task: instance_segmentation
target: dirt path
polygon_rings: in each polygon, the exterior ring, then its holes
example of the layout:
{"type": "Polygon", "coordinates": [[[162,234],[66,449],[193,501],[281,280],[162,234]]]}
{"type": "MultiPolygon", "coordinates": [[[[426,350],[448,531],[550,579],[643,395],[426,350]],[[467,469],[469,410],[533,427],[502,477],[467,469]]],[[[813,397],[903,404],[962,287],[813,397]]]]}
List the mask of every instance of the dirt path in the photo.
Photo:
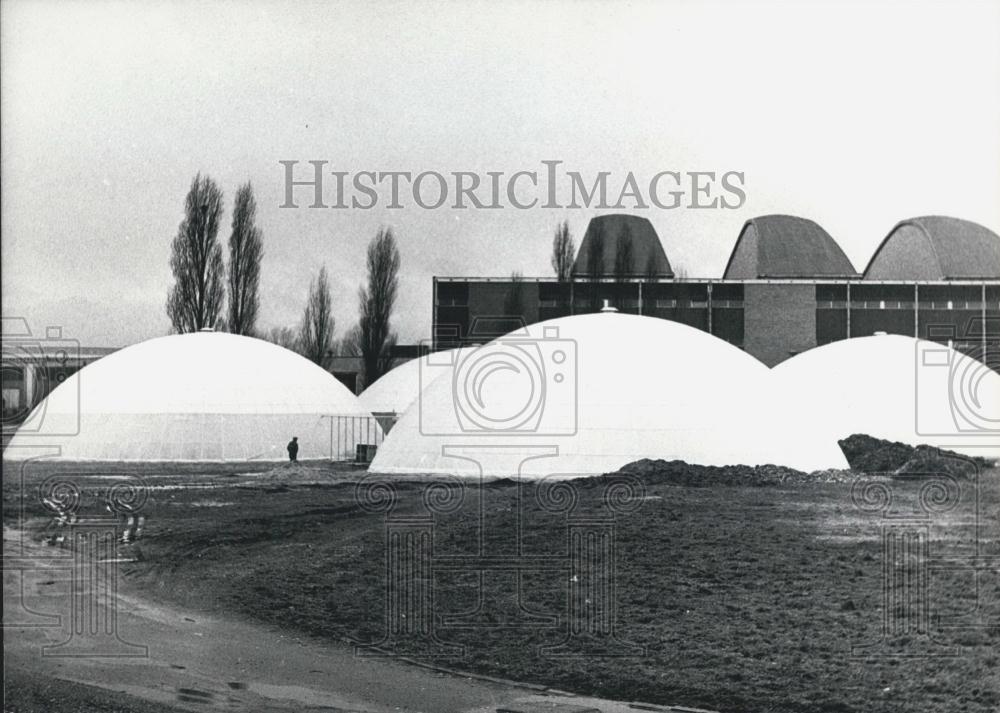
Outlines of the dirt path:
{"type": "Polygon", "coordinates": [[[66,656],[43,655],[43,648],[71,639],[69,559],[53,560],[53,549],[37,543],[24,543],[17,532],[4,529],[4,642],[6,663],[34,673],[126,693],[183,710],[294,711],[324,710],[373,712],[424,711],[430,713],[491,712],[500,707],[538,706],[538,710],[569,711],[576,706],[594,707],[605,713],[635,711],[628,705],[537,690],[506,683],[447,674],[392,659],[357,658],[349,647],[304,640],[281,631],[228,618],[215,618],[154,604],[120,593],[114,595],[118,611],[117,630],[121,640],[147,649],[127,647],[108,638],[76,637],[74,643],[82,643],[82,655],[66,656]],[[92,656],[93,651],[104,653],[111,644],[132,657],[92,656]]]}

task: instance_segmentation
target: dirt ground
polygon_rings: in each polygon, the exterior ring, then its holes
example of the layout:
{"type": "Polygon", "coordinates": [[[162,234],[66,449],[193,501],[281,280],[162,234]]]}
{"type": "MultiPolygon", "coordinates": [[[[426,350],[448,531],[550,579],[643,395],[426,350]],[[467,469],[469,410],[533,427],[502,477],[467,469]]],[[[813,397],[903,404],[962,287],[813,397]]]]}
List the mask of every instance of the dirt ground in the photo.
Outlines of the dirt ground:
{"type": "MultiPolygon", "coordinates": [[[[843,482],[771,487],[646,485],[625,494],[599,479],[546,492],[507,481],[482,485],[415,479],[382,481],[357,470],[302,464],[279,471],[232,469],[101,466],[28,469],[23,479],[4,476],[4,520],[23,522],[37,541],[52,535],[51,519],[37,503],[37,487],[56,473],[82,484],[84,502],[96,501],[116,483],[137,475],[148,489],[145,532],[120,570],[123,590],[208,614],[233,615],[325,641],[365,644],[383,641],[387,626],[387,521],[378,496],[392,493],[394,522],[433,518],[433,568],[419,577],[433,594],[434,623],[439,640],[463,651],[431,646],[424,637],[408,641],[407,654],[448,667],[544,685],[588,695],[732,711],[994,711],[1000,708],[1000,474],[994,470],[955,486],[955,493],[929,488],[922,479],[873,480],[874,489],[843,482]],[[593,631],[582,632],[580,656],[555,656],[544,648],[564,641],[571,616],[572,576],[587,577],[591,570],[569,570],[566,499],[574,500],[573,521],[600,528],[614,515],[615,575],[598,583],[614,593],[616,649],[593,631]],[[900,532],[918,532],[927,546],[926,596],[885,588],[885,563],[902,555],[883,546],[900,532]],[[520,572],[438,566],[450,560],[469,562],[481,553],[548,563],[520,572]],[[881,509],[880,495],[888,490],[893,500],[881,509]],[[357,481],[382,487],[360,490],[357,481]]],[[[576,604],[591,610],[595,588],[576,604]]]]}
{"type": "Polygon", "coordinates": [[[169,713],[175,709],[168,706],[96,687],[46,676],[22,667],[12,665],[4,668],[4,713],[50,713],[57,710],[63,713],[169,713]]]}

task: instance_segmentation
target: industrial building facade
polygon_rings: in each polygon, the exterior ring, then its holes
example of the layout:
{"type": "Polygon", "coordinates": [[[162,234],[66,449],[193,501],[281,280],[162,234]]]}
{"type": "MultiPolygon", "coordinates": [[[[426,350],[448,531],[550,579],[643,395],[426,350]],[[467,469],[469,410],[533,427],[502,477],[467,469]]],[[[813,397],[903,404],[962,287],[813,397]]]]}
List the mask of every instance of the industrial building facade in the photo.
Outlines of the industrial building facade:
{"type": "Polygon", "coordinates": [[[557,317],[599,311],[607,303],[620,311],[677,321],[715,335],[772,366],[796,354],[833,341],[885,332],[951,344],[996,369],[1000,358],[1000,237],[979,225],[949,218],[926,218],[900,222],[881,245],[863,275],[857,274],[834,240],[814,222],[790,216],[766,216],[746,222],[722,279],[676,279],[650,224],[643,218],[616,215],[593,219],[584,237],[570,280],[436,277],[433,288],[433,332],[435,349],[477,342],[505,332],[517,321],[529,324],[557,317]],[[648,255],[646,275],[621,269],[609,255],[648,255]],[[628,247],[621,249],[622,235],[628,247]]]}

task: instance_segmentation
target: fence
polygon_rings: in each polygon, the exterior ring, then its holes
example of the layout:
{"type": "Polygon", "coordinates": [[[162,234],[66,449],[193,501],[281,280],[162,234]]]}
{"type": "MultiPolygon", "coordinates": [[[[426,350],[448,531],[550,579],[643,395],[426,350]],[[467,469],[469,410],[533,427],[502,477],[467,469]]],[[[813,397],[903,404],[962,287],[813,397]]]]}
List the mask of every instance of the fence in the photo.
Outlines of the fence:
{"type": "Polygon", "coordinates": [[[357,461],[369,462],[384,439],[384,431],[378,420],[373,416],[341,415],[328,415],[321,418],[329,422],[329,458],[333,461],[357,461]]]}

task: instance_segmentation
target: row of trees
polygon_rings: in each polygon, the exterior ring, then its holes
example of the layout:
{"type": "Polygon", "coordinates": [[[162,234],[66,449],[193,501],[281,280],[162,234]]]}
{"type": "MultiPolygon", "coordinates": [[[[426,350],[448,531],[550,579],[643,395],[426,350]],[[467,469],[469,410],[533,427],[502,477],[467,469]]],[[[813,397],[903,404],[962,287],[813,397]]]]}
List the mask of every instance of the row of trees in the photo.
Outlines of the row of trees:
{"type": "MultiPolygon", "coordinates": [[[[260,306],[259,292],[264,238],[256,223],[257,205],[250,182],[237,188],[228,243],[228,262],[224,262],[218,235],[223,215],[223,192],[209,176],[195,175],[186,197],[184,218],[173,241],[170,263],[174,278],[167,300],[167,312],[175,333],[192,332],[207,328],[266,339],[298,352],[326,369],[335,354],[361,355],[365,385],[372,383],[389,370],[397,337],[390,324],[397,298],[400,255],[392,229],[380,229],[367,248],[367,283],[358,289],[359,322],[337,340],[330,279],[325,267],[311,280],[302,317],[297,327],[277,327],[262,335],[256,330],[260,306]]],[[[560,282],[573,280],[576,246],[566,220],[557,226],[553,239],[551,265],[560,282]]],[[[633,237],[627,224],[615,243],[613,274],[620,282],[636,275],[633,237]]],[[[605,253],[607,241],[602,223],[587,243],[585,274],[596,284],[605,274],[605,253]]],[[[507,315],[520,315],[525,311],[522,274],[513,273],[503,309],[507,315]]],[[[653,254],[649,254],[645,273],[651,276],[656,273],[653,254]]]]}
{"type": "Polygon", "coordinates": [[[290,328],[276,328],[266,337],[272,341],[297,351],[325,368],[333,355],[361,355],[364,384],[371,384],[391,368],[392,352],[397,342],[397,333],[390,327],[398,293],[398,277],[401,260],[395,237],[391,229],[380,229],[368,246],[366,259],[367,281],[358,291],[359,321],[339,341],[335,337],[336,325],[333,313],[333,302],[327,270],[324,266],[311,282],[303,318],[297,331],[290,328]]]}
{"type": "Polygon", "coordinates": [[[217,238],[223,211],[223,193],[210,177],[197,174],[193,181],[185,201],[185,216],[173,241],[170,264],[175,281],[168,295],[167,312],[175,332],[181,333],[210,328],[227,330],[237,334],[253,335],[259,307],[260,264],[263,254],[262,235],[256,224],[256,203],[250,182],[238,188],[234,209],[228,246],[229,256],[228,270],[223,263],[222,247],[217,238]],[[229,299],[226,317],[222,316],[227,286],[229,299]]]}
{"type": "Polygon", "coordinates": [[[365,384],[371,384],[391,368],[391,353],[398,337],[390,326],[398,291],[398,275],[401,263],[398,247],[391,229],[380,229],[367,250],[367,283],[358,290],[359,321],[341,340],[335,338],[336,325],[329,276],[324,266],[311,281],[302,318],[296,327],[277,327],[262,335],[257,329],[263,237],[256,223],[256,203],[250,182],[240,186],[235,199],[228,248],[228,263],[224,263],[218,234],[223,212],[223,193],[210,177],[197,174],[193,180],[185,201],[185,214],[173,241],[170,263],[174,279],[168,295],[166,308],[173,330],[178,333],[192,332],[207,328],[263,338],[298,352],[326,369],[335,354],[361,354],[365,384]]]}

